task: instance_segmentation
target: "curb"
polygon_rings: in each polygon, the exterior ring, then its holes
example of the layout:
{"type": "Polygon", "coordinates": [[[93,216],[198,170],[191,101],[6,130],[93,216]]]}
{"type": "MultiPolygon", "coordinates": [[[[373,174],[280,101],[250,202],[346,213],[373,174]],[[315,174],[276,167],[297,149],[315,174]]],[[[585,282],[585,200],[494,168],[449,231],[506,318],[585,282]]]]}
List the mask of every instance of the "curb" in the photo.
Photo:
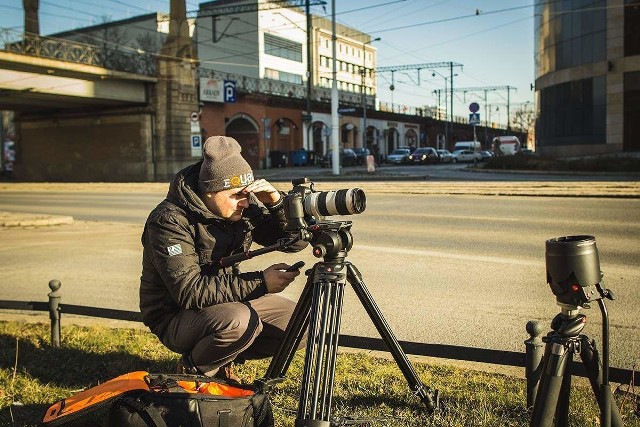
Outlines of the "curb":
{"type": "Polygon", "coordinates": [[[45,215],[43,214],[18,213],[8,212],[0,212],[0,227],[8,228],[15,227],[44,226],[51,226],[67,224],[71,224],[74,220],[72,216],[45,215]]]}

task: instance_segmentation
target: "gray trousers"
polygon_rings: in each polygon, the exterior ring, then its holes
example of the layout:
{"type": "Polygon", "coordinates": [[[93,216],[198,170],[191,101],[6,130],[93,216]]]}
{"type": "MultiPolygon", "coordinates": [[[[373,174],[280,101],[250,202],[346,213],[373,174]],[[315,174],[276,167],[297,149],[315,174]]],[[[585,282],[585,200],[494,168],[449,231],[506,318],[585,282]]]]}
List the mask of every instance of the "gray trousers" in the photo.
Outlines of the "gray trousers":
{"type": "MultiPolygon", "coordinates": [[[[214,305],[200,310],[183,310],[177,313],[168,326],[162,339],[163,344],[172,351],[190,356],[193,363],[206,375],[213,375],[221,367],[237,358],[245,360],[265,358],[274,355],[280,345],[287,325],[297,303],[278,295],[268,294],[257,299],[244,302],[233,302],[214,305]]],[[[304,345],[306,339],[302,339],[299,349],[304,345]]]]}

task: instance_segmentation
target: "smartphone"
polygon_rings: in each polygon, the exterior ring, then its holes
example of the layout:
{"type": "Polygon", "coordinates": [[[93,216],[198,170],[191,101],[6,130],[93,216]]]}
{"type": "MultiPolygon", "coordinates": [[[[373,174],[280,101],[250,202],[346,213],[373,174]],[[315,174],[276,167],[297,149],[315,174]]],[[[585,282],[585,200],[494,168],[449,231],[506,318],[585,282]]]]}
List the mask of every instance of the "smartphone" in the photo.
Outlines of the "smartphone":
{"type": "Polygon", "coordinates": [[[298,261],[285,270],[287,272],[291,272],[297,270],[301,268],[305,265],[304,261],[298,261]]]}

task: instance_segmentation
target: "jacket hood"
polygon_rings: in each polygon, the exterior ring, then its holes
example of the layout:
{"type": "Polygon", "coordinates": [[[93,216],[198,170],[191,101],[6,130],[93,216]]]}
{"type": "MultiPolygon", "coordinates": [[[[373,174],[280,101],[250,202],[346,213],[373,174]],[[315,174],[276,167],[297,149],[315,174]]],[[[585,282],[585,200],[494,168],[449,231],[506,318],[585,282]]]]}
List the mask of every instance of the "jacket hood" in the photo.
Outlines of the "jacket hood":
{"type": "Polygon", "coordinates": [[[198,182],[198,178],[202,161],[186,167],[177,173],[170,185],[166,199],[188,212],[192,214],[200,221],[205,223],[217,220],[225,220],[214,214],[207,208],[202,200],[197,194],[198,182]]]}

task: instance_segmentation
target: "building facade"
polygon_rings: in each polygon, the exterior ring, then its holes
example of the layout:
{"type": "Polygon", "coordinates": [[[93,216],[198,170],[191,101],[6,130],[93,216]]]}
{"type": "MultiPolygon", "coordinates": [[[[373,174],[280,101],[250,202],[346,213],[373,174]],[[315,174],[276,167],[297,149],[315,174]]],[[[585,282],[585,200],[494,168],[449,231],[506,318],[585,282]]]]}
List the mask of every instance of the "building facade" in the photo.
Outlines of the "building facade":
{"type": "Polygon", "coordinates": [[[547,0],[536,4],[535,9],[536,106],[537,110],[536,137],[536,149],[543,155],[562,157],[621,153],[640,151],[640,123],[637,106],[640,101],[640,0],[547,0]]]}

